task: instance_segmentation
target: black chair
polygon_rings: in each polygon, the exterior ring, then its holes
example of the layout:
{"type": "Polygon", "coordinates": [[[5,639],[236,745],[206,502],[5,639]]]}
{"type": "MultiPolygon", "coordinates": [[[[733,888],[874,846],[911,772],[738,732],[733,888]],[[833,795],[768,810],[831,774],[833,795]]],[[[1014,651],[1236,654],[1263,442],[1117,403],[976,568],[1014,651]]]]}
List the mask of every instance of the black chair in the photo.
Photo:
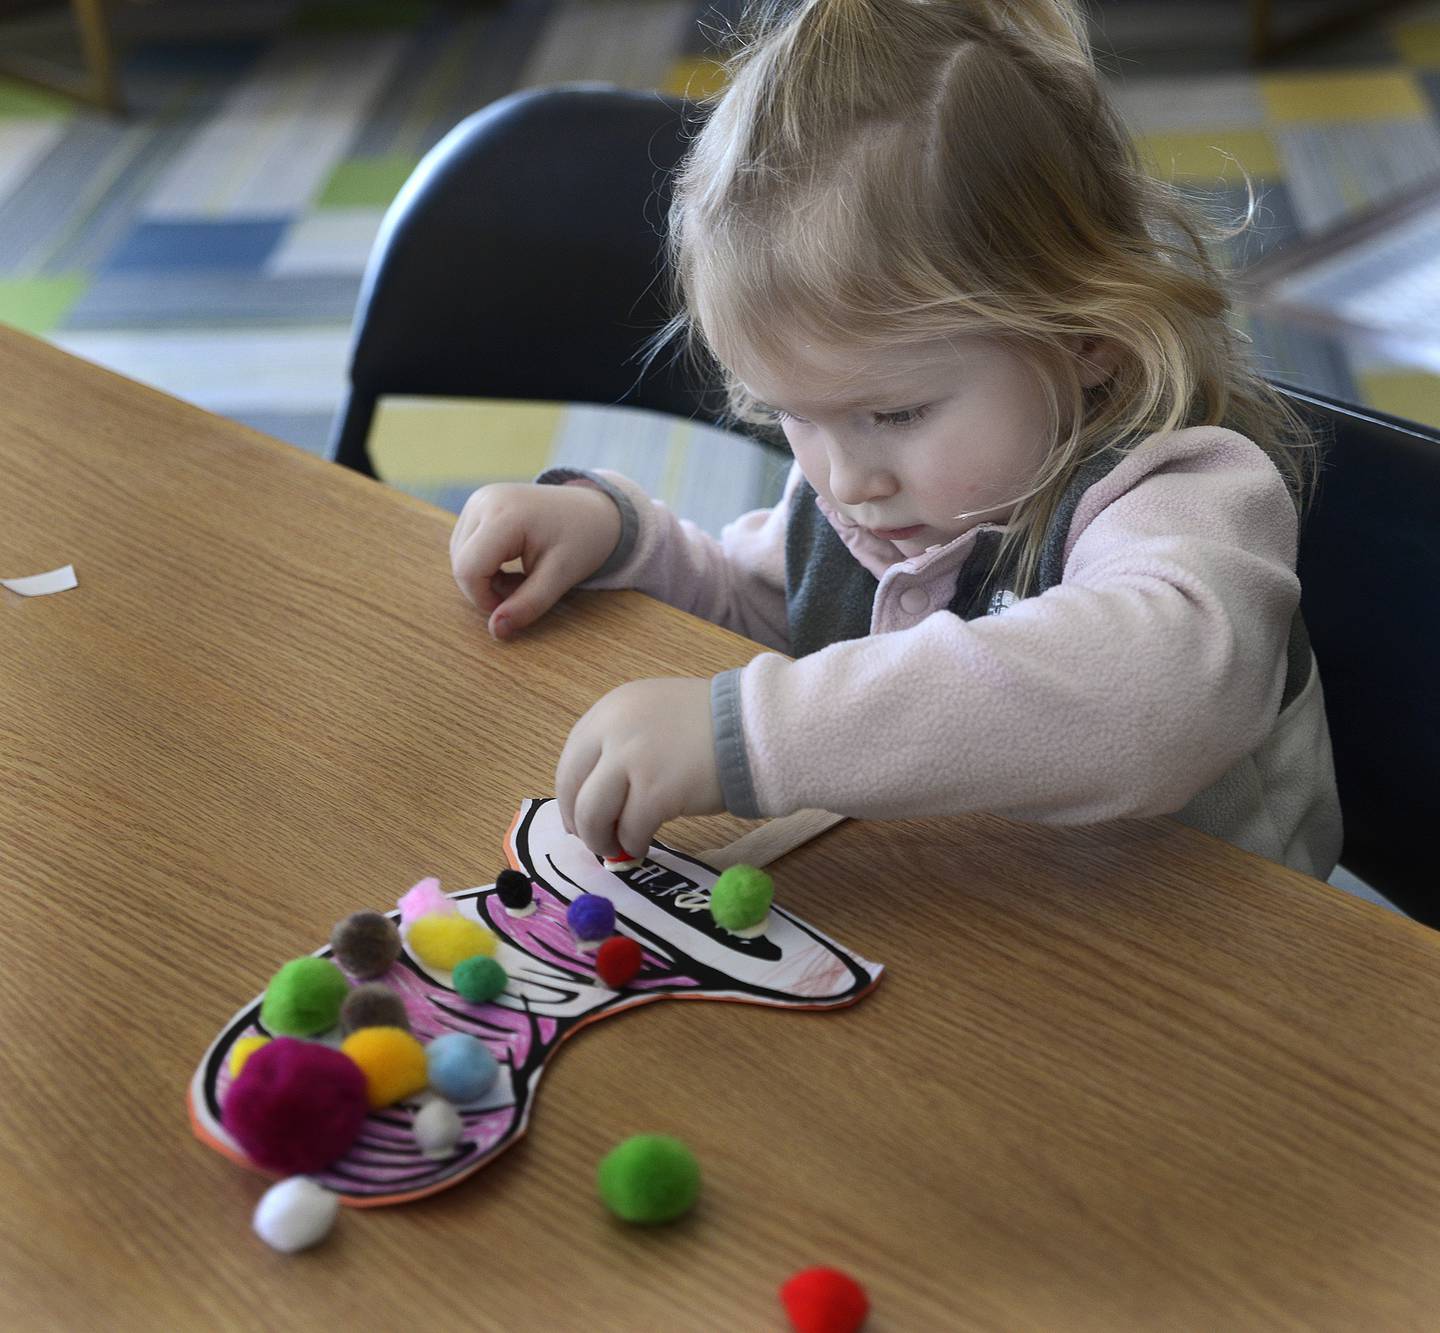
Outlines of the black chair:
{"type": "Polygon", "coordinates": [[[1299,558],[1303,611],[1321,671],[1345,827],[1342,865],[1416,919],[1440,927],[1440,873],[1429,863],[1431,820],[1440,816],[1440,432],[1302,389],[1279,385],[1328,443],[1319,492],[1303,529],[1299,558]]]}
{"type": "Polygon", "coordinates": [[[668,347],[643,374],[640,349],[668,318],[663,245],[670,176],[695,125],[690,105],[673,98],[592,83],[515,93],[468,117],[427,154],[391,206],[369,260],[355,315],[348,390],[331,437],[330,458],[374,476],[367,440],[378,396],[390,394],[498,398],[629,405],[717,423],[724,396],[668,347]]]}
{"type": "MultiPolygon", "coordinates": [[[[399,393],[627,404],[715,422],[721,414],[717,389],[667,353],[641,374],[638,350],[665,319],[662,238],[669,177],[693,125],[689,108],[675,99],[595,85],[574,85],[511,96],[468,118],[429,153],[392,206],[370,261],[356,313],[349,395],[337,420],[330,457],[373,476],[366,440],[378,395],[399,393]]],[[[1440,926],[1440,876],[1428,866],[1428,821],[1440,808],[1440,437],[1415,425],[1280,384],[1329,444],[1326,475],[1303,532],[1299,562],[1305,614],[1324,682],[1346,833],[1342,864],[1414,917],[1440,926]]]]}

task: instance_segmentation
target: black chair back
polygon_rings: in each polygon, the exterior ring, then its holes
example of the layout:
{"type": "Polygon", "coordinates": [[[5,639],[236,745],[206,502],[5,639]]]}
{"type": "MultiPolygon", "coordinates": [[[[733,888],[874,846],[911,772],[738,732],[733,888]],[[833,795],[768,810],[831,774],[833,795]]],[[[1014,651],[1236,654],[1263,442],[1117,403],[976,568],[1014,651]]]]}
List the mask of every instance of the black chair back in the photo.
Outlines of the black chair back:
{"type": "Polygon", "coordinates": [[[355,315],[348,395],[331,436],[330,458],[374,476],[367,442],[377,398],[387,394],[521,399],[632,405],[717,423],[724,403],[716,385],[692,374],[674,348],[667,348],[642,375],[640,349],[668,318],[663,245],[670,177],[696,124],[692,105],[660,95],[583,83],[523,92],[502,99],[466,119],[429,152],[393,202],[370,257],[355,315]]]}
{"type": "Polygon", "coordinates": [[[1321,672],[1345,827],[1342,864],[1416,918],[1440,927],[1440,871],[1430,864],[1432,819],[1440,826],[1440,432],[1290,386],[1279,386],[1328,442],[1318,495],[1303,528],[1298,565],[1302,586],[1302,607],[1321,672]]]}

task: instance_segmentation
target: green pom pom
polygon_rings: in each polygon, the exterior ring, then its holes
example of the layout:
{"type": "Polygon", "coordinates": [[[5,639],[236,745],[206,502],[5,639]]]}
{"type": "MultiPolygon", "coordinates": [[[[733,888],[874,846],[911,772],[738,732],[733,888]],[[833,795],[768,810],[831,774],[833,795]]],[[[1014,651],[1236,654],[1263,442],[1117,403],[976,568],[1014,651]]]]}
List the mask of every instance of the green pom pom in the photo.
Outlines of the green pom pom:
{"type": "Polygon", "coordinates": [[[762,870],[748,865],[735,865],[723,871],[711,889],[710,908],[716,924],[725,929],[734,931],[748,929],[761,923],[770,909],[773,898],[773,880],[762,870]]]}
{"type": "Polygon", "coordinates": [[[504,967],[494,958],[483,955],[478,955],[461,961],[453,970],[452,977],[454,988],[464,999],[473,1003],[483,1003],[491,1001],[504,990],[508,980],[504,967]]]}
{"type": "Polygon", "coordinates": [[[700,1183],[700,1169],[695,1157],[683,1143],[669,1135],[640,1134],[625,1140],[610,1151],[599,1164],[597,1175],[600,1195],[610,1210],[625,1221],[648,1224],[672,1221],[690,1210],[697,1200],[700,1183]]]}
{"type": "Polygon", "coordinates": [[[287,962],[271,979],[263,1000],[260,1015],[261,1025],[271,1034],[304,1037],[324,1033],[336,1025],[349,985],[342,971],[331,960],[314,957],[304,957],[287,962]]]}

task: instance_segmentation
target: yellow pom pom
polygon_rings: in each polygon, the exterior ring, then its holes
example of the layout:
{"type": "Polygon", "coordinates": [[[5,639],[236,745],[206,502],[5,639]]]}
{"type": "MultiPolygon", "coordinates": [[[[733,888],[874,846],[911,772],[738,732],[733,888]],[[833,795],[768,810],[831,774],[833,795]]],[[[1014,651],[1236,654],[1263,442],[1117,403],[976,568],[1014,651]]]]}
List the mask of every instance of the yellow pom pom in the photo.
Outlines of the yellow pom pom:
{"type": "Polygon", "coordinates": [[[360,1028],[344,1040],[340,1049],[360,1067],[367,1081],[367,1098],[370,1109],[378,1110],[424,1089],[428,1082],[427,1060],[424,1048],[410,1033],[395,1027],[360,1028]]]}
{"type": "Polygon", "coordinates": [[[413,952],[426,964],[437,969],[450,970],[466,959],[478,955],[494,955],[497,941],[492,931],[472,920],[458,915],[427,915],[414,920],[409,930],[408,943],[413,952]]]}
{"type": "Polygon", "coordinates": [[[229,1070],[232,1078],[238,1077],[246,1062],[252,1054],[270,1041],[269,1036],[254,1035],[240,1038],[232,1047],[229,1059],[229,1070]]]}

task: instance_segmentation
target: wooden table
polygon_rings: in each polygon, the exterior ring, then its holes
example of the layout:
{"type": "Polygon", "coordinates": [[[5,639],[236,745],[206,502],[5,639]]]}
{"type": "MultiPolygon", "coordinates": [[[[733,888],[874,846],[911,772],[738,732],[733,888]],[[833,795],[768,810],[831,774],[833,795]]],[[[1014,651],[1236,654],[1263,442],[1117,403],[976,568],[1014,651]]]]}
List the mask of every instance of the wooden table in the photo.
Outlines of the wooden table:
{"type": "MultiPolygon", "coordinates": [[[[520,642],[493,644],[449,579],[446,514],[10,332],[0,337],[0,575],[76,565],[78,589],[29,601],[0,590],[0,875],[9,926],[0,978],[5,1084],[0,1101],[0,1328],[146,1329],[780,1330],[777,1285],[797,1267],[828,1262],[860,1276],[875,1304],[870,1329],[1415,1329],[1440,1320],[1440,935],[1164,820],[1065,830],[1014,825],[993,817],[843,825],[776,864],[784,904],[891,970],[874,996],[839,1014],[784,1013],[733,1005],[658,1005],[606,1021],[561,1050],[540,1092],[529,1137],[464,1185],[409,1207],[345,1212],[325,1246],[288,1259],[265,1248],[248,1224],[266,1181],[201,1146],[186,1127],[184,1086],[207,1041],[283,960],[322,944],[335,920],[360,907],[383,908],[426,871],[454,889],[491,880],[519,798],[553,791],[553,763],[571,721],[603,690],[639,674],[710,673],[747,660],[755,646],[635,594],[574,596],[520,642]],[[640,1129],[679,1133],[701,1157],[707,1183],[695,1214],[667,1230],[627,1230],[596,1202],[593,1165],[616,1140],[640,1129]]],[[[666,829],[683,846],[713,845],[714,820],[666,829]]]]}

